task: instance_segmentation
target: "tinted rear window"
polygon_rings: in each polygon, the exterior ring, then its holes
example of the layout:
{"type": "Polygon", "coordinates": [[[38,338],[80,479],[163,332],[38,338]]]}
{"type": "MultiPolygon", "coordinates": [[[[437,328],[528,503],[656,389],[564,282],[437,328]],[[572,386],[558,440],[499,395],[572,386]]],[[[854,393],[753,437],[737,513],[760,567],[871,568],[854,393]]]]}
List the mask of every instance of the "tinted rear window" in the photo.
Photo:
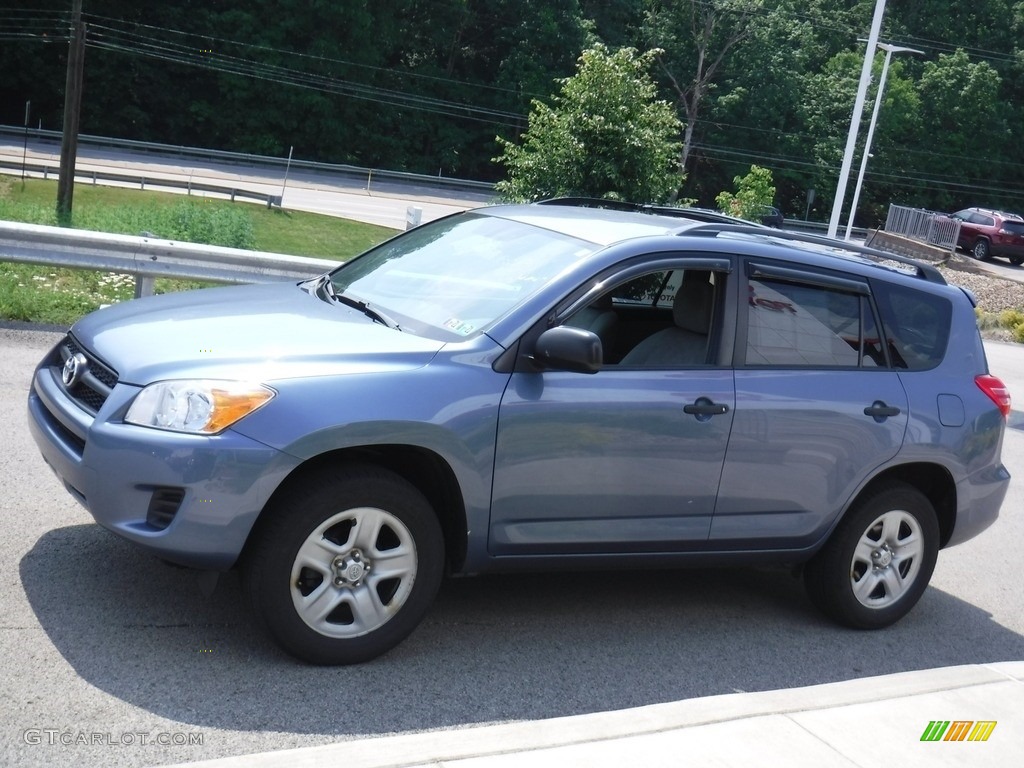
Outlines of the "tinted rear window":
{"type": "Polygon", "coordinates": [[[878,303],[891,361],[893,367],[909,370],[925,370],[937,366],[943,359],[948,341],[952,310],[951,303],[944,298],[881,281],[873,281],[872,289],[878,303]]]}
{"type": "Polygon", "coordinates": [[[1010,233],[1018,235],[1024,235],[1024,222],[1006,221],[1002,224],[1002,229],[1010,233]]]}

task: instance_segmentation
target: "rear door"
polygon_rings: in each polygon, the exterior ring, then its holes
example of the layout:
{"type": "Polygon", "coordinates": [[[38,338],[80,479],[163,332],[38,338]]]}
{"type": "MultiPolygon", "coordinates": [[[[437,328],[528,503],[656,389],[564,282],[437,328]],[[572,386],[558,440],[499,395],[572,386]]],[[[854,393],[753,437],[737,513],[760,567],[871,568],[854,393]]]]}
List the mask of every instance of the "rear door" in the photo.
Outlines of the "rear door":
{"type": "Polygon", "coordinates": [[[809,546],[819,539],[864,479],[900,450],[908,418],[906,393],[896,372],[891,368],[881,338],[874,301],[867,281],[830,273],[808,273],[754,259],[746,264],[746,306],[741,309],[736,350],[736,411],[714,520],[709,537],[715,548],[788,548],[809,546]]]}

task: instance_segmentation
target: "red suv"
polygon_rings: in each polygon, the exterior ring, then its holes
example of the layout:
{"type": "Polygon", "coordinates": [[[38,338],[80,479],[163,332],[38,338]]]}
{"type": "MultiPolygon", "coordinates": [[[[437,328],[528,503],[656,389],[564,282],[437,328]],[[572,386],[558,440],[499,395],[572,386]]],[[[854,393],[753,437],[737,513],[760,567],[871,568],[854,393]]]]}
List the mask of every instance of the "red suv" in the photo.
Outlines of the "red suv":
{"type": "Polygon", "coordinates": [[[994,256],[1006,257],[1014,265],[1021,265],[1024,261],[1024,218],[1017,214],[975,207],[962,210],[955,213],[949,217],[961,222],[957,245],[969,250],[978,260],[987,260],[994,256]]]}

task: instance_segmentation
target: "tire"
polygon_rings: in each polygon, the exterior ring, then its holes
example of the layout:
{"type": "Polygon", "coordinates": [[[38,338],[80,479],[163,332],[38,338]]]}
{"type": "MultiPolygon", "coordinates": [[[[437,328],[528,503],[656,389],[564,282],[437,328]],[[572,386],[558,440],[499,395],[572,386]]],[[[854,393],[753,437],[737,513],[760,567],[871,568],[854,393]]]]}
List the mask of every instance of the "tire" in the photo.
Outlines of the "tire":
{"type": "Polygon", "coordinates": [[[1017,266],[1024,264],[1024,256],[1010,256],[1009,260],[1012,265],[1017,266]]]}
{"type": "Polygon", "coordinates": [[[939,532],[936,514],[929,500],[913,487],[902,483],[895,483],[883,487],[858,502],[841,522],[823,548],[804,568],[805,586],[812,601],[819,609],[839,623],[856,629],[879,629],[895,623],[912,609],[926,589],[937,560],[939,532]]]}
{"type": "Polygon", "coordinates": [[[972,253],[977,260],[986,261],[991,258],[989,241],[983,239],[979,239],[973,244],[972,253]]]}
{"type": "Polygon", "coordinates": [[[395,647],[414,630],[433,602],[443,575],[444,543],[439,521],[427,500],[415,487],[393,472],[371,466],[357,466],[309,476],[264,511],[267,521],[255,534],[256,538],[242,565],[246,588],[255,611],[280,646],[299,659],[317,665],[342,665],[368,661],[395,647]]]}

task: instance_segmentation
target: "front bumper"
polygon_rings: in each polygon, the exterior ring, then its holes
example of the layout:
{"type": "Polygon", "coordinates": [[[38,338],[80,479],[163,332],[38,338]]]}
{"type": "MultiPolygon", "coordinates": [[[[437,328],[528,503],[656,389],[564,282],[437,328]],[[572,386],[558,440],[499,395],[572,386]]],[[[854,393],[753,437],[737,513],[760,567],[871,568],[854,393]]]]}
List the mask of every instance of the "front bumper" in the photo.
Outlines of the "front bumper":
{"type": "Polygon", "coordinates": [[[231,430],[212,436],[179,434],[123,423],[122,416],[139,388],[117,383],[95,416],[70,397],[51,358],[36,370],[28,401],[30,430],[46,461],[66,487],[101,525],[163,558],[188,566],[224,570],[235,564],[256,519],[271,494],[299,460],[231,430]],[[156,492],[167,496],[167,490],[178,503],[156,526],[147,519],[156,492]]]}

